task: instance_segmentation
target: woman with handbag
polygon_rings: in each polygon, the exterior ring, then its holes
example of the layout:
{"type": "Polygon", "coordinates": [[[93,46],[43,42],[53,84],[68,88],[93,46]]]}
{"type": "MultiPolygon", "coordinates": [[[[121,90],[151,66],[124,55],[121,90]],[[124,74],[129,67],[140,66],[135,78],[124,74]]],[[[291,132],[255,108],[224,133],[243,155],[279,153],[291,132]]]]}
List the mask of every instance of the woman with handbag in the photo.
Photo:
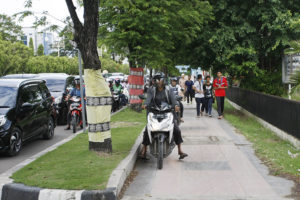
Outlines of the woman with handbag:
{"type": "Polygon", "coordinates": [[[209,76],[206,77],[206,82],[203,86],[204,93],[205,99],[206,112],[208,113],[209,117],[212,117],[212,104],[214,103],[213,86],[210,81],[211,77],[209,76]]]}

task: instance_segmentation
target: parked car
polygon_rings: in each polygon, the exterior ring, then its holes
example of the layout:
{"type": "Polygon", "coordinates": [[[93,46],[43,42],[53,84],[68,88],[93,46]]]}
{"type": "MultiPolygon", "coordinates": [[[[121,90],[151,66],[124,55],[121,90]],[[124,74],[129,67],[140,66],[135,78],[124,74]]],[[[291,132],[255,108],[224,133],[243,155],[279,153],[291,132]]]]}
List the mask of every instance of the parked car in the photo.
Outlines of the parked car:
{"type": "Polygon", "coordinates": [[[41,135],[46,139],[50,139],[54,136],[55,120],[55,114],[53,111],[53,101],[50,93],[45,83],[43,80],[23,79],[0,79],[0,152],[4,152],[11,156],[18,154],[22,148],[23,143],[32,138],[41,135]]]}
{"type": "Polygon", "coordinates": [[[74,77],[76,76],[70,76],[66,74],[54,73],[41,73],[43,74],[39,74],[38,78],[46,81],[46,84],[51,94],[54,99],[54,105],[57,112],[57,123],[60,125],[66,125],[67,123],[67,116],[68,110],[67,103],[65,100],[66,95],[68,94],[70,89],[74,88],[74,77]]]}
{"type": "Polygon", "coordinates": [[[107,82],[112,81],[118,80],[117,79],[121,81],[125,80],[125,77],[123,73],[111,73],[111,74],[106,80],[107,82]]]}
{"type": "Polygon", "coordinates": [[[30,79],[35,78],[39,75],[37,74],[10,74],[8,75],[2,76],[1,79],[30,79]]]}

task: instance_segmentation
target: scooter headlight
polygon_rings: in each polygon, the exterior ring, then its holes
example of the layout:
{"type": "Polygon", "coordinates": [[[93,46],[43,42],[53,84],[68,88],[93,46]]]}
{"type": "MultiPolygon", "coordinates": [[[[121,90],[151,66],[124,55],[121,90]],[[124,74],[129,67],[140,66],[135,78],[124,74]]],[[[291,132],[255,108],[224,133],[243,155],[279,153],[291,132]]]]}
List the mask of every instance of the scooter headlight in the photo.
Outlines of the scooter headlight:
{"type": "Polygon", "coordinates": [[[6,125],[5,124],[7,120],[6,116],[4,115],[0,115],[0,126],[6,125]]]}

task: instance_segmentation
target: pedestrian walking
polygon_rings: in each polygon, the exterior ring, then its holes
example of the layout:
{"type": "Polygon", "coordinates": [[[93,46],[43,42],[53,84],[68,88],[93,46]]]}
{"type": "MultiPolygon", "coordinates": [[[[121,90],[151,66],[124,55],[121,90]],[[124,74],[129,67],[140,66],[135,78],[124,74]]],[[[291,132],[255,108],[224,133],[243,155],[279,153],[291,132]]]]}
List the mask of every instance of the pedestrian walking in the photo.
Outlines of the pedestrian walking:
{"type": "Polygon", "coordinates": [[[182,74],[180,79],[179,80],[180,92],[181,90],[180,95],[181,97],[182,95],[184,97],[184,101],[186,101],[186,94],[185,96],[186,92],[185,85],[186,79],[185,78],[185,74],[182,74]]]}
{"type": "Polygon", "coordinates": [[[217,74],[217,78],[214,80],[213,85],[215,92],[216,99],[217,103],[217,109],[219,117],[217,118],[221,119],[223,118],[224,106],[225,101],[225,97],[226,93],[225,90],[228,86],[228,85],[227,81],[225,77],[223,77],[221,72],[218,72],[217,74]]]}
{"type": "Polygon", "coordinates": [[[190,100],[192,105],[192,101],[194,93],[193,87],[194,83],[191,79],[191,75],[188,75],[188,80],[186,80],[185,85],[186,96],[187,98],[187,104],[188,102],[189,104],[190,100]]]}
{"type": "Polygon", "coordinates": [[[197,116],[198,118],[203,115],[205,100],[204,92],[203,87],[202,75],[198,75],[197,80],[194,85],[193,88],[195,92],[196,108],[197,112],[197,116]],[[200,110],[200,104],[203,108],[203,111],[202,108],[200,110]]]}
{"type": "Polygon", "coordinates": [[[210,118],[211,116],[212,118],[212,105],[214,101],[213,88],[213,87],[210,81],[211,77],[209,76],[207,76],[206,79],[206,81],[203,86],[204,93],[205,99],[206,112],[210,118]]]}
{"type": "MultiPolygon", "coordinates": [[[[173,92],[175,97],[180,96],[180,87],[177,83],[177,78],[175,77],[176,78],[171,78],[171,84],[169,86],[170,90],[173,92]]],[[[182,101],[177,101],[180,107],[180,121],[183,122],[184,122],[183,117],[184,106],[183,105],[181,102],[182,101]]]]}

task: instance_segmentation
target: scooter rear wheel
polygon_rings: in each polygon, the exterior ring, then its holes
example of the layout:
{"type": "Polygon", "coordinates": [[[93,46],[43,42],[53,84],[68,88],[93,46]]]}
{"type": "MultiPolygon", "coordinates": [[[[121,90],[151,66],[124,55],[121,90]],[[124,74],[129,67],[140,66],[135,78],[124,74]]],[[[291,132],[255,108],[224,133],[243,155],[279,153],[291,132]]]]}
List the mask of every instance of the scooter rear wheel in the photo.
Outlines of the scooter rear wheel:
{"type": "Polygon", "coordinates": [[[158,152],[157,163],[157,167],[158,169],[162,169],[163,167],[163,142],[158,142],[158,152]]]}

